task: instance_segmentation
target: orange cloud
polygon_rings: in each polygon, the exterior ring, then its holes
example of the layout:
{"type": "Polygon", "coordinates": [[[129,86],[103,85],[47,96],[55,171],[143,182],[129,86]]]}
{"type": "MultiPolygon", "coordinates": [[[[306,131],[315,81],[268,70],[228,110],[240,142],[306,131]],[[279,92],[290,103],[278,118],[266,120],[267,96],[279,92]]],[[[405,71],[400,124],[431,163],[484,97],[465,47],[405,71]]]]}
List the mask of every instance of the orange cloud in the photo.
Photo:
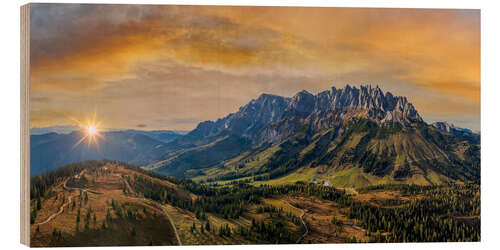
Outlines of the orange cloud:
{"type": "MultiPolygon", "coordinates": [[[[327,89],[336,81],[338,85],[369,83],[410,94],[414,92],[420,94],[436,91],[446,96],[438,100],[449,102],[439,112],[454,112],[452,107],[479,116],[480,92],[480,49],[479,10],[329,8],[193,6],[99,5],[56,5],[47,4],[39,18],[31,18],[38,27],[32,35],[31,74],[31,89],[42,97],[60,100],[57,96],[70,94],[80,96],[84,103],[99,102],[104,109],[116,109],[128,104],[112,105],[98,98],[107,98],[106,91],[134,84],[140,87],[151,81],[170,86],[174,76],[177,84],[194,87],[181,93],[210,98],[222,98],[201,85],[218,86],[233,91],[231,83],[239,83],[225,109],[210,106],[214,112],[204,111],[207,116],[214,117],[235,109],[253,96],[265,91],[288,95],[301,88],[316,91],[327,89]],[[185,75],[177,73],[173,71],[185,71],[185,75]],[[72,12],[64,16],[59,13],[72,12]],[[174,63],[165,64],[166,59],[174,63]]],[[[155,103],[167,102],[161,96],[145,91],[151,102],[143,106],[135,104],[133,111],[147,113],[155,103]]],[[[414,102],[427,112],[426,100],[416,95],[414,102]]],[[[193,112],[173,103],[165,104],[180,109],[180,113],[193,112]]],[[[169,119],[195,122],[190,117],[179,117],[169,119]]],[[[144,123],[138,118],[128,123],[135,125],[144,123]]],[[[206,104],[215,105],[219,102],[203,99],[206,104]]],[[[83,109],[82,104],[74,103],[74,109],[83,109]]],[[[131,86],[119,93],[126,95],[131,86]]],[[[164,114],[154,108],[157,116],[164,114]]],[[[39,102],[41,108],[50,106],[39,102]]],[[[111,115],[117,112],[105,111],[111,115]]]]}
{"type": "MultiPolygon", "coordinates": [[[[400,73],[396,75],[388,75],[387,78],[399,79],[409,84],[414,84],[419,87],[439,90],[446,94],[457,95],[475,103],[479,103],[480,67],[480,49],[479,10],[401,9],[349,8],[245,7],[247,8],[233,7],[219,8],[203,7],[207,12],[225,17],[236,23],[272,28],[286,34],[294,34],[299,39],[310,40],[313,45],[309,47],[306,53],[317,61],[311,62],[315,68],[321,68],[323,72],[344,72],[357,71],[374,72],[393,71],[390,69],[399,69],[400,73]]],[[[291,60],[300,68],[305,68],[296,60],[291,60]]],[[[297,50],[306,48],[301,45],[297,50]]]]}
{"type": "Polygon", "coordinates": [[[141,60],[146,60],[160,56],[164,47],[164,41],[177,35],[183,31],[177,30],[170,32],[162,31],[163,26],[161,20],[144,20],[139,23],[135,22],[126,22],[113,29],[120,32],[107,34],[102,34],[99,27],[82,37],[86,41],[80,44],[76,44],[74,49],[63,54],[36,58],[32,62],[30,74],[32,90],[39,91],[47,91],[76,92],[96,89],[117,78],[126,77],[131,66],[141,60]]]}

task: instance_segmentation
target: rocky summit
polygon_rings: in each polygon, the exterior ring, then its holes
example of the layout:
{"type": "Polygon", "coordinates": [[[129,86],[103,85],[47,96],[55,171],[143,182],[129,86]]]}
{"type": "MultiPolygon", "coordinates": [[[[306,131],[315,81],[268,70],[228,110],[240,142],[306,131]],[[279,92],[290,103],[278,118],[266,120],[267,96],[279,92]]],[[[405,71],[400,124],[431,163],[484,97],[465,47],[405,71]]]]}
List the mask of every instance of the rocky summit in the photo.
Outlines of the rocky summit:
{"type": "Polygon", "coordinates": [[[384,93],[379,87],[365,86],[358,88],[347,85],[345,88],[338,89],[334,87],[329,90],[321,92],[315,95],[303,90],[290,98],[267,94],[263,94],[258,98],[252,100],[236,112],[215,121],[208,121],[200,123],[190,134],[198,138],[215,136],[223,132],[231,133],[250,138],[258,142],[265,140],[276,142],[292,133],[296,132],[299,120],[301,120],[300,127],[306,122],[311,130],[317,131],[334,127],[343,124],[353,118],[369,118],[380,124],[391,122],[395,122],[406,125],[423,121],[414,106],[408,101],[406,97],[396,96],[389,92],[384,93]]]}

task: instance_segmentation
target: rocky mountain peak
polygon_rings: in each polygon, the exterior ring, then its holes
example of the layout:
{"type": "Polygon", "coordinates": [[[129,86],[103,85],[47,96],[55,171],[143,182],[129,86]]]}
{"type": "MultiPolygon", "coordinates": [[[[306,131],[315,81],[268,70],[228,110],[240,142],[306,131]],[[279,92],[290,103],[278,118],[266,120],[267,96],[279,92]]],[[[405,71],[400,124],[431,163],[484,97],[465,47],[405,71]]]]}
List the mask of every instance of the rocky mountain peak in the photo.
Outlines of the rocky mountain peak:
{"type": "Polygon", "coordinates": [[[471,133],[473,132],[469,129],[463,128],[458,127],[453,124],[452,124],[445,121],[443,122],[435,122],[431,124],[434,128],[443,132],[452,133],[452,134],[457,131],[471,133]]]}
{"type": "Polygon", "coordinates": [[[309,115],[314,107],[315,103],[315,96],[305,90],[303,90],[299,92],[294,96],[293,96],[288,106],[285,111],[285,116],[287,117],[296,116],[301,118],[306,117],[309,115]]]}
{"type": "Polygon", "coordinates": [[[432,123],[432,126],[437,129],[444,132],[450,132],[453,127],[454,129],[454,125],[447,122],[436,122],[432,123]]]}
{"type": "MultiPolygon", "coordinates": [[[[255,137],[264,130],[277,129],[272,125],[279,122],[284,122],[290,126],[295,126],[286,121],[301,119],[311,124],[312,129],[318,130],[330,128],[338,125],[353,117],[362,117],[374,120],[378,123],[391,122],[397,122],[404,124],[423,121],[414,107],[405,97],[395,96],[389,92],[384,93],[378,86],[363,85],[358,88],[348,85],[340,89],[333,87],[329,90],[314,95],[304,90],[300,91],[291,98],[268,94],[263,94],[242,107],[236,112],[214,122],[202,122],[192,133],[207,136],[213,136],[225,130],[246,137],[255,137]]],[[[275,135],[283,132],[267,131],[266,135],[275,135]]],[[[283,127],[279,129],[293,133],[294,129],[283,127]]]]}
{"type": "Polygon", "coordinates": [[[446,122],[435,122],[431,124],[432,127],[442,132],[444,132],[455,136],[473,143],[479,143],[480,141],[480,134],[472,132],[470,129],[457,127],[453,124],[446,122]]]}
{"type": "Polygon", "coordinates": [[[404,123],[422,121],[422,119],[412,104],[408,101],[406,97],[395,96],[389,92],[384,93],[378,86],[374,87],[370,85],[363,85],[358,88],[347,85],[342,89],[333,88],[329,91],[320,93],[316,96],[317,100],[316,112],[325,113],[336,113],[340,112],[344,115],[354,114],[352,113],[363,114],[367,118],[371,118],[381,122],[391,121],[404,123]]]}
{"type": "Polygon", "coordinates": [[[314,95],[305,90],[303,90],[299,92],[291,99],[298,99],[314,97],[314,95]]]}

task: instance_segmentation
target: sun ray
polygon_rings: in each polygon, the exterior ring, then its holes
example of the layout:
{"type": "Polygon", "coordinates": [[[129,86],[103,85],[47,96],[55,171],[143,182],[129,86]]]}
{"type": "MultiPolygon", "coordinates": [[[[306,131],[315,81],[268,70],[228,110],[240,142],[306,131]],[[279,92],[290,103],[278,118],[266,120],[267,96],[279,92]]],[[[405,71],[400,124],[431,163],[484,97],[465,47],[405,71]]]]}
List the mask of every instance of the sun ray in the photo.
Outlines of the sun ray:
{"type": "Polygon", "coordinates": [[[93,144],[99,150],[99,140],[105,140],[105,136],[101,132],[101,122],[98,121],[96,111],[93,114],[85,119],[85,123],[73,117],[69,116],[68,115],[68,119],[79,126],[81,130],[82,136],[73,146],[72,149],[73,150],[85,141],[87,141],[87,147],[91,147],[93,144]]]}
{"type": "Polygon", "coordinates": [[[73,150],[84,141],[84,140],[88,137],[84,136],[81,138],[80,139],[74,146],[73,144],[72,150],[73,150]]]}

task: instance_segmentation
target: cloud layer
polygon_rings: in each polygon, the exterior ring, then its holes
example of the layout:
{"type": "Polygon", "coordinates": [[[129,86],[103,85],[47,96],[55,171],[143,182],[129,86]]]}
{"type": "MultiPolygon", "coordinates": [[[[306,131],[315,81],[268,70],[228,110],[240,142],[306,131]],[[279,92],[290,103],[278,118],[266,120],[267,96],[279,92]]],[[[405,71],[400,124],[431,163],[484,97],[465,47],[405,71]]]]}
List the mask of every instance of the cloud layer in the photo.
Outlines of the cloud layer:
{"type": "Polygon", "coordinates": [[[376,84],[395,94],[408,96],[426,120],[442,117],[479,131],[480,83],[480,14],[478,10],[382,9],[345,8],[249,7],[118,5],[31,4],[31,127],[38,127],[72,124],[68,117],[82,118],[95,111],[106,126],[115,128],[192,129],[200,121],[217,118],[232,112],[263,92],[289,96],[303,89],[315,92],[346,85],[376,84]]]}

